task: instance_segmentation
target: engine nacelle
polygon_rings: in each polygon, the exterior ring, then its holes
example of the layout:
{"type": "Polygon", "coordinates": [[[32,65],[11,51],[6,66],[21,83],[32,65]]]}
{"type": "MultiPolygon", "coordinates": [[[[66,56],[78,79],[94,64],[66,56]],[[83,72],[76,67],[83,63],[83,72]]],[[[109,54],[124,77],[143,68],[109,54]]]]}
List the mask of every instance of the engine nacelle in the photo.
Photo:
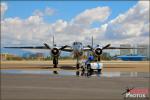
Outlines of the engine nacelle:
{"type": "Polygon", "coordinates": [[[98,48],[94,49],[93,53],[94,51],[94,55],[99,56],[102,54],[102,49],[101,48],[98,48]]]}
{"type": "Polygon", "coordinates": [[[58,48],[54,48],[51,50],[51,54],[54,56],[59,56],[60,54],[60,50],[58,48]]]}

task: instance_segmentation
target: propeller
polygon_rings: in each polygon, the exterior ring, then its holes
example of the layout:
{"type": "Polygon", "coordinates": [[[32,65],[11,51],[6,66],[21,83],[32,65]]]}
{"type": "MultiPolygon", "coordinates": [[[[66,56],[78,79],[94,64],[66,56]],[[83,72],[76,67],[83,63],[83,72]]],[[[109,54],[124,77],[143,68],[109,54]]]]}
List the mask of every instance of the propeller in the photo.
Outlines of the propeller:
{"type": "Polygon", "coordinates": [[[89,45],[86,46],[89,47],[93,51],[94,50],[94,52],[97,56],[98,57],[98,61],[100,61],[100,56],[102,54],[102,52],[104,49],[107,49],[108,47],[110,47],[111,44],[107,44],[106,46],[103,47],[103,48],[100,48],[99,45],[96,46],[96,48],[94,48],[91,46],[89,45]],[[94,50],[95,49],[95,50],[94,50]]]}

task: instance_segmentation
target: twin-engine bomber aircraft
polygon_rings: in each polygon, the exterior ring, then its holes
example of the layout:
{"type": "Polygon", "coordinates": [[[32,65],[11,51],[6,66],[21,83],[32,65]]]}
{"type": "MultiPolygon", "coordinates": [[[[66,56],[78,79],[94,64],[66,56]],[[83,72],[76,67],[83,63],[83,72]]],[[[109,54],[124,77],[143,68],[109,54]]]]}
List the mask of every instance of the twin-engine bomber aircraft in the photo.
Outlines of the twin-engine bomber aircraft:
{"type": "Polygon", "coordinates": [[[51,48],[48,44],[44,43],[44,46],[37,46],[21,47],[3,47],[6,48],[23,49],[46,49],[50,50],[50,53],[53,59],[53,67],[56,68],[57,68],[58,63],[58,59],[60,55],[61,51],[72,52],[73,52],[74,56],[77,60],[76,64],[76,68],[79,69],[79,61],[81,57],[83,54],[83,52],[88,51],[92,51],[93,55],[97,57],[97,61],[100,61],[100,57],[103,52],[103,50],[108,49],[144,49],[142,48],[136,48],[120,47],[110,47],[110,44],[105,45],[107,46],[101,47],[98,45],[95,47],[93,47],[93,36],[92,39],[92,45],[90,46],[91,45],[85,46],[83,46],[81,42],[73,42],[72,46],[65,45],[60,47],[57,47],[55,43],[54,45],[54,36],[53,38],[53,45],[51,48]]]}

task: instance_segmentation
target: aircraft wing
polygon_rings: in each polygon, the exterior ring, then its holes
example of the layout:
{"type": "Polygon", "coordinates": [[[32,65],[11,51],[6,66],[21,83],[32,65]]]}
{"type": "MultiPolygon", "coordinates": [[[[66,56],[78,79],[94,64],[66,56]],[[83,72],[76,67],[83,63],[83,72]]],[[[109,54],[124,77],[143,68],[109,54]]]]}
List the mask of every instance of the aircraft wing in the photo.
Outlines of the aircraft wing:
{"type": "Polygon", "coordinates": [[[104,49],[147,49],[145,48],[140,48],[128,47],[108,47],[104,49]]]}
{"type": "Polygon", "coordinates": [[[67,48],[62,49],[62,51],[71,52],[73,51],[73,48],[70,46],[65,47],[67,48]]]}
{"type": "Polygon", "coordinates": [[[88,51],[92,49],[88,47],[87,47],[85,47],[84,46],[83,51],[88,51]]]}
{"type": "Polygon", "coordinates": [[[17,49],[49,49],[47,47],[43,46],[27,46],[25,47],[4,47],[4,48],[17,49]]]}
{"type": "MultiPolygon", "coordinates": [[[[18,47],[4,47],[4,48],[17,49],[52,49],[48,44],[44,43],[44,46],[32,46],[18,47]]],[[[66,45],[63,45],[65,46],[57,47],[59,50],[66,51],[71,51],[69,52],[73,51],[70,46],[66,45]]]]}

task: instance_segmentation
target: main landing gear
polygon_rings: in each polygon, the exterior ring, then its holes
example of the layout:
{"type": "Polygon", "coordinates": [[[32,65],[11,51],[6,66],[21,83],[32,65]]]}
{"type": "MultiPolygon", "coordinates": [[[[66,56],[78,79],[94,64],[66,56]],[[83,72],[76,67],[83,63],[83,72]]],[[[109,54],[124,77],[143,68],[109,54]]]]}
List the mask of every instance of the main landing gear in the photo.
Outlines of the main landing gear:
{"type": "Polygon", "coordinates": [[[76,64],[76,68],[79,69],[80,65],[78,64],[76,64]]]}
{"type": "Polygon", "coordinates": [[[53,58],[53,67],[56,68],[57,68],[58,62],[58,58],[53,58]]]}
{"type": "Polygon", "coordinates": [[[80,63],[79,62],[80,58],[77,56],[76,60],[77,59],[76,65],[76,69],[79,69],[80,67],[80,63]]]}

